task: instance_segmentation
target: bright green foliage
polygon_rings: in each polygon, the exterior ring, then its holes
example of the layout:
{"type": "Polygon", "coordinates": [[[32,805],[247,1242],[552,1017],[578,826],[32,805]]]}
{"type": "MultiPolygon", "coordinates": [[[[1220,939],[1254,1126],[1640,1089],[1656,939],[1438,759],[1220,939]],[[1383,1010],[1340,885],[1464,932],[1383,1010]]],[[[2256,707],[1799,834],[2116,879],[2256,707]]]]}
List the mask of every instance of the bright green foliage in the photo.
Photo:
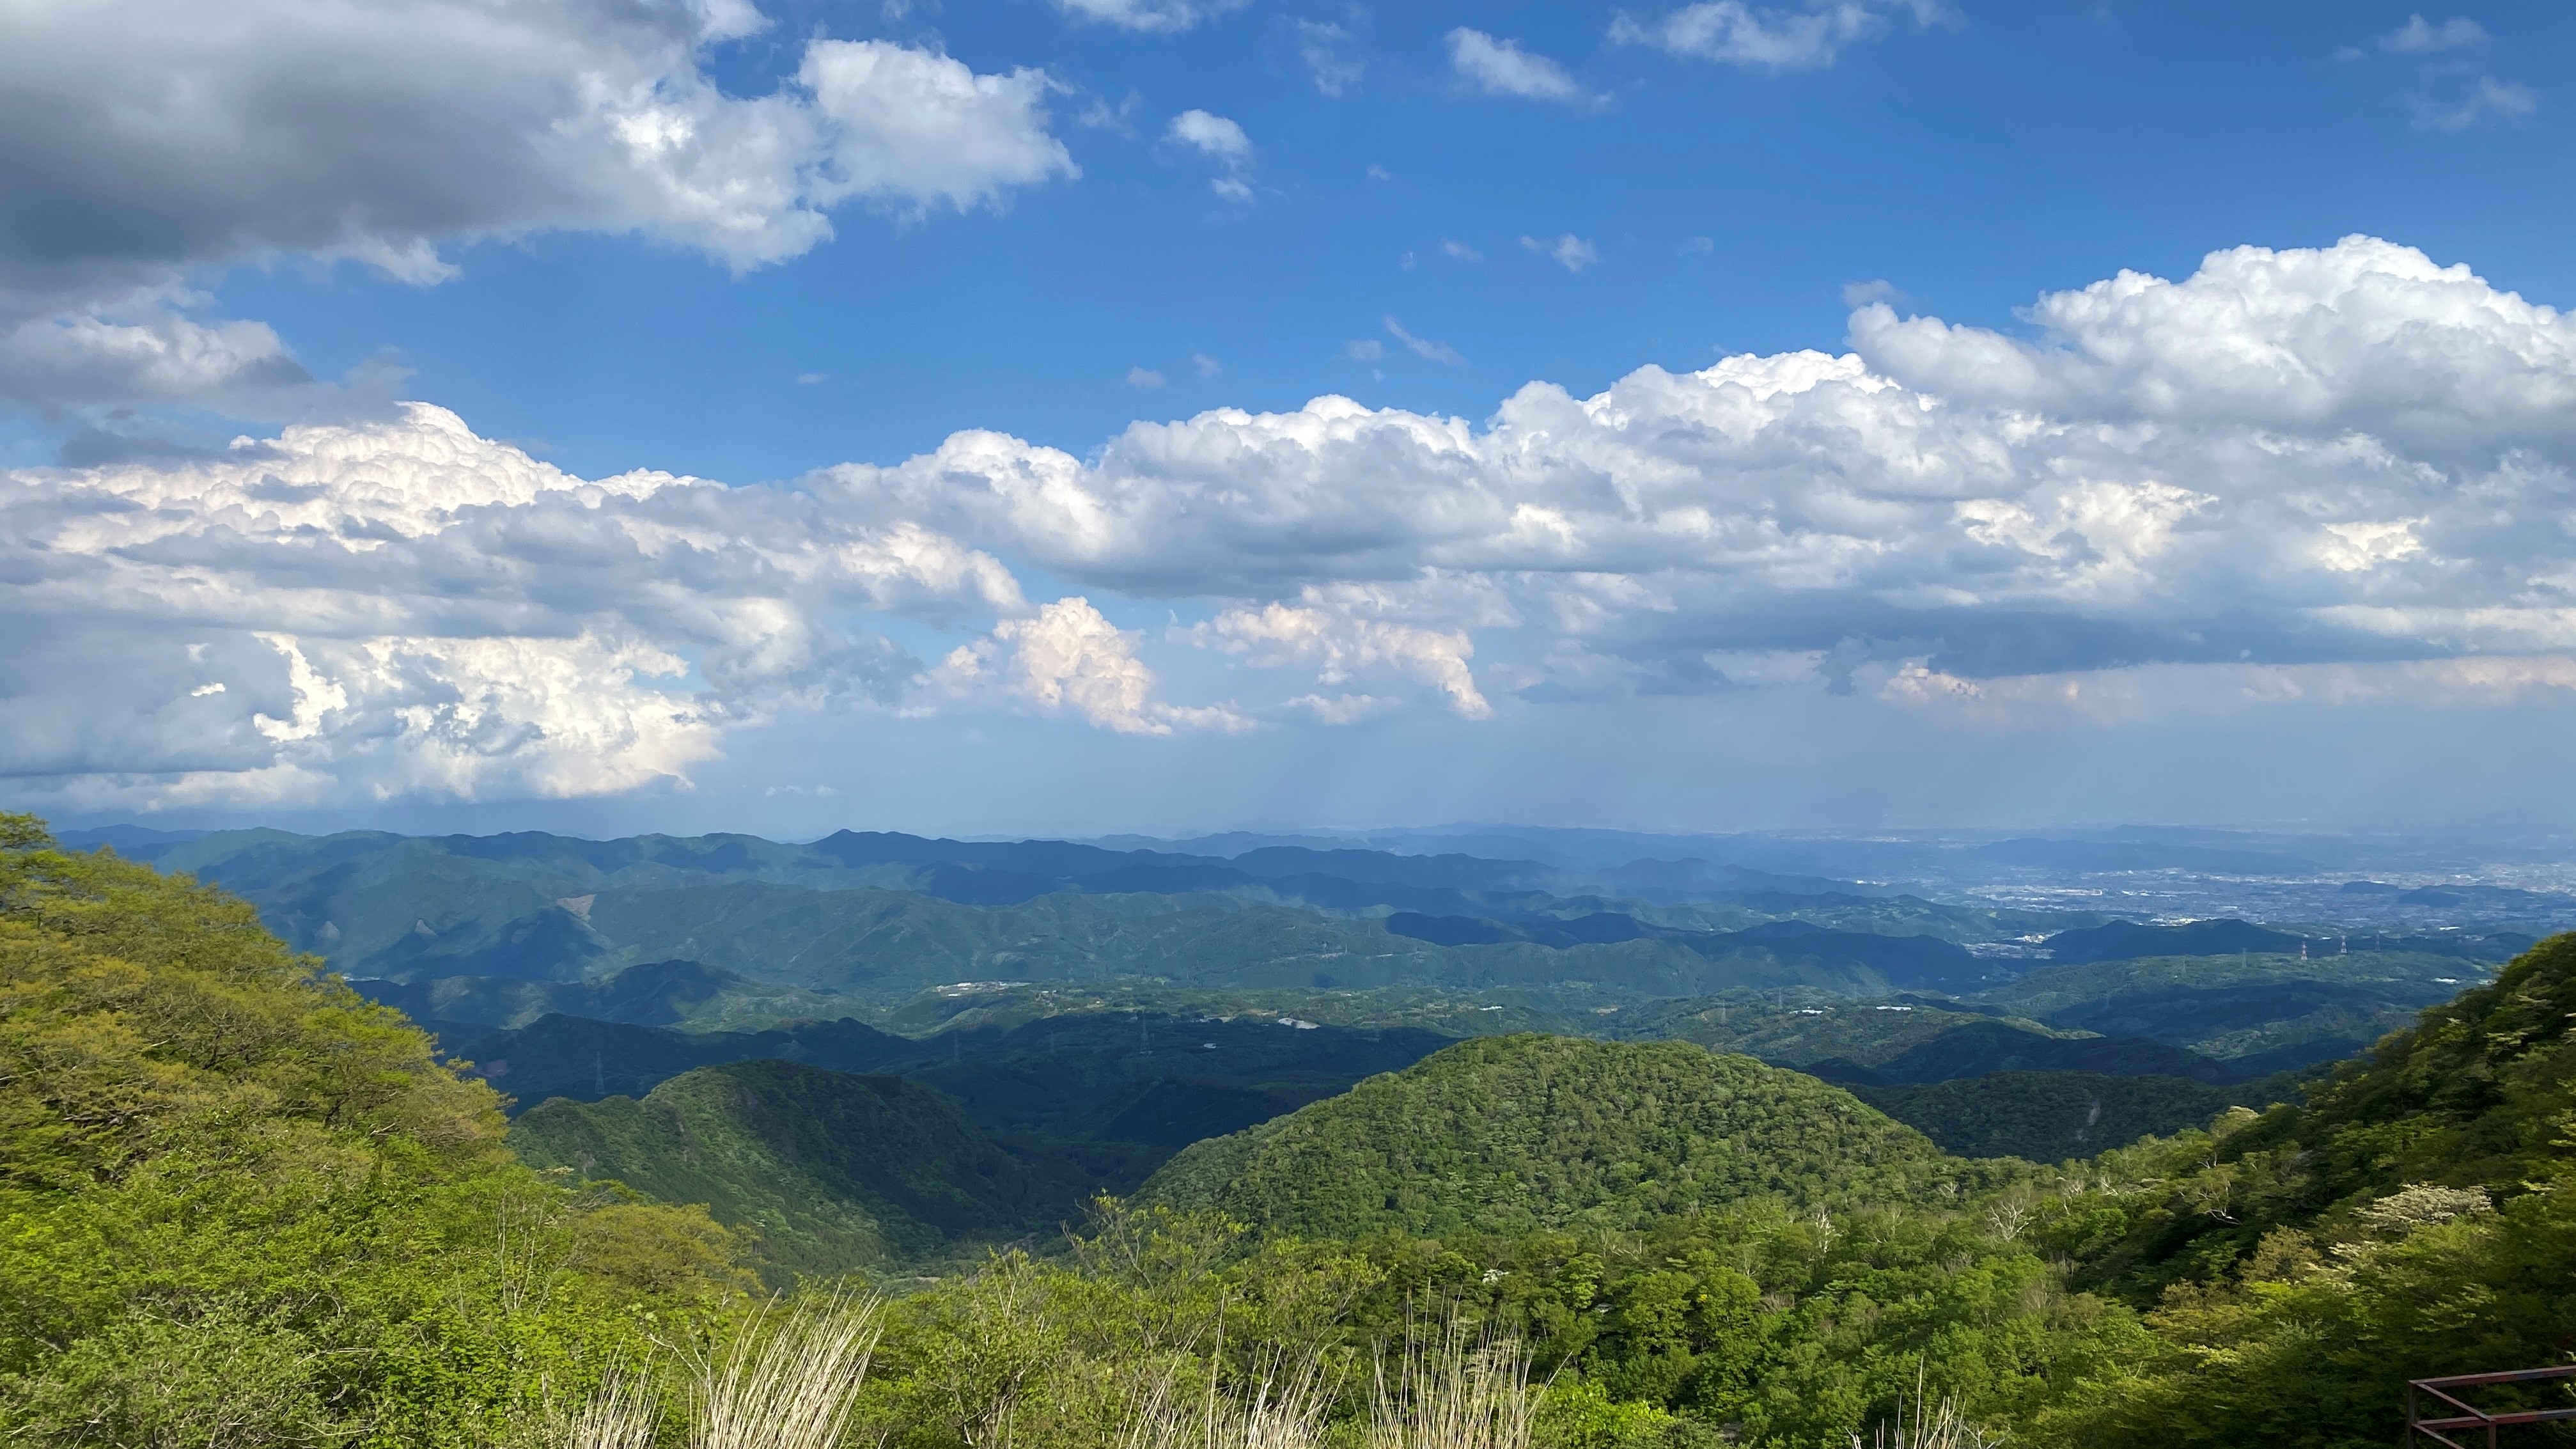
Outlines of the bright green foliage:
{"type": "Polygon", "coordinates": [[[1220,1210],[1270,1232],[1350,1239],[1386,1229],[1423,1234],[1518,1231],[1574,1225],[1620,1229],[1768,1195],[1805,1203],[1947,1200],[2010,1171],[1949,1159],[1922,1136],[1812,1078],[1680,1042],[1610,1043],[1535,1035],[1468,1041],[1280,1119],[1184,1150],[1147,1183],[1142,1199],[1220,1210]]]}
{"type": "Polygon", "coordinates": [[[1897,1399],[1927,1387],[1989,1425],[2026,1419],[2072,1385],[2150,1344],[2134,1315],[2115,1304],[2064,1289],[2061,1274],[1994,1217],[1888,1209],[1800,1214],[1772,1204],[1661,1222],[1644,1235],[1535,1234],[1513,1239],[1380,1240],[1369,1245],[1386,1278],[1360,1316],[1383,1325],[1417,1304],[1456,1303],[1532,1343],[1542,1372],[1588,1383],[1612,1404],[1640,1404],[1683,1421],[1672,1437],[1688,1443],[1691,1425],[1750,1444],[1835,1445],[1894,1413],[1897,1399]]]}
{"type": "Polygon", "coordinates": [[[2469,992],[2309,1090],[2310,1105],[2239,1114],[2217,1130],[2107,1155],[2040,1208],[2035,1231],[2043,1242],[2079,1257],[2084,1277],[2156,1304],[2152,1319],[2166,1350],[2060,1413],[2069,1439],[2094,1445],[2250,1442],[2325,1446],[2385,1442],[2407,1378],[2567,1361],[2576,1345],[2576,936],[2557,936],[2511,964],[2493,986],[2469,992]]]}
{"type": "Polygon", "coordinates": [[[249,907],[219,892],[114,859],[55,851],[36,820],[0,816],[0,1426],[10,1444],[468,1444],[496,1438],[550,1394],[577,1390],[651,1330],[720,1309],[735,1286],[723,1233],[700,1214],[568,1192],[508,1158],[494,1096],[433,1060],[428,1040],[395,1013],[363,1002],[267,935],[249,907]]]}
{"type": "Polygon", "coordinates": [[[1536,1424],[1542,1449],[1696,1449],[1726,1443],[1801,1449],[1844,1444],[1924,1389],[1953,1397],[1984,1423],[2022,1420],[2107,1363],[2152,1346],[2132,1313],[2063,1288],[2056,1270],[1982,1217],[1880,1213],[1813,1216],[1770,1207],[1664,1221],[1650,1234],[1543,1233],[1511,1238],[1374,1238],[1354,1246],[1247,1239],[1223,1216],[1104,1206],[1068,1262],[1008,1256],[895,1304],[868,1398],[871,1427],[914,1449],[1009,1442],[1026,1449],[1088,1449],[1111,1442],[1137,1387],[1169,1372],[1185,1383],[1243,1386],[1314,1360],[1335,1378],[1342,1432],[1364,1419],[1375,1366],[1400,1353],[1408,1337],[1459,1315],[1470,1331],[1520,1342],[1536,1355],[1536,1381],[1549,1385],[1536,1424]]]}
{"type": "Polygon", "coordinates": [[[582,1177],[617,1180],[660,1201],[705,1204],[720,1223],[748,1231],[767,1274],[783,1287],[799,1277],[934,1262],[970,1243],[999,1241],[1055,1227],[1075,1207],[1076,1194],[995,1146],[943,1093],[899,1078],[843,1074],[777,1060],[703,1068],[666,1081],[641,1100],[619,1096],[590,1104],[557,1098],[527,1113],[509,1130],[512,1149],[532,1166],[570,1168],[582,1177]]]}
{"type": "Polygon", "coordinates": [[[2567,1162],[2561,1139],[2576,1108],[2576,935],[2549,939],[2507,967],[2495,983],[2423,1012],[2419,1027],[2389,1036],[2369,1058],[2343,1063],[2306,1091],[2307,1104],[2234,1115],[2216,1131],[2107,1155],[2089,1176],[2127,1191],[2066,1198],[2049,1230],[2053,1240],[2085,1261],[2094,1278],[2140,1297],[2181,1276],[2218,1279],[2277,1228],[2342,1230],[2363,1206],[2415,1182],[2482,1190],[2503,1199],[2549,1179],[2567,1162]]]}
{"type": "Polygon", "coordinates": [[[1117,1444],[1152,1383],[1167,1376],[1184,1386],[1275,1384],[1311,1364],[1358,1402],[1361,1390],[1351,1331],[1352,1307],[1382,1281],[1382,1273],[1349,1247],[1274,1241],[1246,1250],[1239,1225],[1215,1215],[1127,1209],[1105,1199],[1094,1205],[1094,1221],[1063,1258],[1038,1259],[1016,1251],[995,1256],[972,1274],[942,1282],[893,1304],[863,1407],[864,1430],[904,1449],[951,1449],[1008,1443],[1018,1449],[1088,1449],[1117,1444]]]}

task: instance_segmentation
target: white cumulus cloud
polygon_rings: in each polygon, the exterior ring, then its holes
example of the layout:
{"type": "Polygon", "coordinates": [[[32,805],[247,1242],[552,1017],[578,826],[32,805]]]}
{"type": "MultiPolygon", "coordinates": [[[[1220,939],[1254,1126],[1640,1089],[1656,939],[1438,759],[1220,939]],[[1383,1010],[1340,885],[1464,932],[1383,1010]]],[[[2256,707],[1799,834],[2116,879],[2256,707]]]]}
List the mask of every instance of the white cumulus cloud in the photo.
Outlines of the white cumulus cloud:
{"type": "Polygon", "coordinates": [[[1199,109],[1189,109],[1174,117],[1166,129],[1166,139],[1208,157],[1230,164],[1240,164],[1249,160],[1252,153],[1251,143],[1239,124],[1227,118],[1199,109]]]}
{"type": "Polygon", "coordinates": [[[1274,602],[1259,609],[1238,608],[1223,613],[1205,627],[1205,635],[1223,649],[1255,656],[1256,662],[1275,664],[1290,659],[1319,663],[1318,683],[1339,687],[1359,672],[1385,665],[1437,689],[1456,713],[1470,719],[1488,718],[1494,712],[1474,681],[1470,666],[1474,646],[1463,632],[1432,630],[1322,607],[1325,598],[1311,592],[1300,607],[1274,602]]]}
{"type": "Polygon", "coordinates": [[[1452,66],[1459,76],[1487,94],[1531,99],[1564,101],[1580,99],[1583,91],[1561,65],[1547,57],[1522,50],[1514,40],[1500,39],[1472,28],[1460,27],[1449,31],[1447,40],[1452,66]]]}
{"type": "Polygon", "coordinates": [[[19,472],[0,483],[0,551],[10,559],[4,609],[36,626],[0,640],[0,768],[16,776],[92,781],[146,777],[172,798],[320,799],[420,793],[450,795],[595,793],[678,776],[729,728],[785,709],[898,700],[922,669],[903,649],[846,621],[869,613],[951,624],[1027,613],[1016,579],[997,560],[909,522],[848,526],[811,493],[725,486],[650,471],[586,481],[476,435],[451,413],[417,405],[387,423],[290,429],[273,442],[239,444],[219,458],[19,472]]]}
{"type": "MultiPolygon", "coordinates": [[[[1128,427],[1082,455],[989,431],[956,432],[930,453],[747,488],[650,471],[586,480],[420,406],[379,424],[296,427],[204,457],[149,457],[0,475],[0,767],[26,791],[95,803],[588,793],[676,785],[745,730],[792,711],[1019,712],[1134,736],[1343,723],[1407,708],[1497,721],[1562,700],[1806,690],[1876,708],[2095,720],[2364,699],[2495,701],[2576,686],[2576,335],[2564,315],[2406,247],[2360,236],[2315,249],[2218,251],[2179,280],[2130,273],[2036,299],[2026,335],[1953,325],[1868,300],[1851,315],[1851,351],[1732,356],[1692,373],[1645,366],[1587,397],[1531,382],[1477,421],[1322,396],[1288,412],[1221,409],[1128,427]],[[1173,623],[1121,629],[1129,608],[1173,623]]],[[[1389,320],[1396,343],[1440,350],[1389,320]]]]}
{"type": "Polygon", "coordinates": [[[1177,728],[1239,729],[1247,724],[1227,706],[1178,707],[1153,699],[1154,673],[1136,656],[1132,638],[1109,621],[1085,598],[1077,596],[1052,602],[1028,617],[1002,621],[988,639],[957,648],[944,663],[952,685],[993,680],[1007,693],[1048,713],[1071,713],[1099,727],[1130,734],[1170,734],[1177,728]]]}
{"type": "Polygon", "coordinates": [[[1852,318],[1856,349],[1887,375],[1941,396],[2075,416],[2220,421],[2314,432],[2346,431],[2391,439],[2411,451],[2486,453],[2509,444],[2562,444],[2576,436],[2576,322],[2554,309],[2490,287],[2465,265],[2439,266],[2417,250],[2368,237],[2352,237],[2323,249],[2239,248],[2210,255],[2192,277],[2176,282],[2133,272],[2041,298],[2029,315],[2045,334],[2037,343],[1921,318],[1901,318],[1884,303],[1863,306],[1852,318]]]}
{"type": "Polygon", "coordinates": [[[1211,189],[1220,197],[1237,205],[1249,204],[1254,198],[1253,190],[1241,175],[1252,163],[1253,146],[1238,123],[1201,109],[1189,109],[1174,117],[1165,130],[1164,144],[1217,162],[1227,173],[1210,180],[1211,189]]]}

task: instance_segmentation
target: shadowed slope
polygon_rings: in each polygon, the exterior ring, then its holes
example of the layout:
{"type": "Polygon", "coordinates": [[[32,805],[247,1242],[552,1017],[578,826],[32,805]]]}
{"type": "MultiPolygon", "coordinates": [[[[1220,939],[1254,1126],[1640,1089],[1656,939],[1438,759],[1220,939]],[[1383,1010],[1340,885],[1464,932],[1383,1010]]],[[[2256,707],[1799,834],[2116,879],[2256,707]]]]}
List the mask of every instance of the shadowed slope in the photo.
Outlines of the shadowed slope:
{"type": "Polygon", "coordinates": [[[753,1233],[763,1265],[774,1279],[934,1260],[969,1244],[1013,1237],[1046,1225],[1073,1208],[1076,1194],[994,1145],[943,1093],[901,1079],[840,1073],[786,1062],[758,1061],[704,1068],[666,1081],[641,1101],[621,1096],[590,1104],[557,1099],[528,1112],[510,1129],[510,1145],[531,1166],[571,1168],[583,1178],[613,1178],[660,1201],[705,1204],[718,1221],[753,1233]]]}

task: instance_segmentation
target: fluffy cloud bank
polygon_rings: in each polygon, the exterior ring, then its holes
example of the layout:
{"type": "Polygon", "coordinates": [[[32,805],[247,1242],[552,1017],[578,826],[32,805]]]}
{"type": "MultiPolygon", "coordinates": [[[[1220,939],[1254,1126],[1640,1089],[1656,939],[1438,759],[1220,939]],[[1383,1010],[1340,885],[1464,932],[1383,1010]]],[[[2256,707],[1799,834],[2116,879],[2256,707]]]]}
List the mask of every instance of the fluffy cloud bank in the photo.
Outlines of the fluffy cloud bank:
{"type": "Polygon", "coordinates": [[[1962,714],[2068,709],[2124,718],[2197,690],[2234,699],[2493,698],[2576,687],[2576,324],[2404,247],[2357,237],[2318,251],[2222,251],[2181,282],[2129,274],[2040,300],[2024,337],[1860,307],[1847,352],[1732,357],[1696,374],[1644,367],[1587,399],[1534,382],[1480,424],[1322,397],[1291,413],[1224,411],[1130,427],[1088,458],[980,431],[898,464],[830,467],[786,487],[737,487],[649,472],[588,481],[550,468],[430,407],[365,427],[297,428],[216,462],[21,471],[0,486],[0,588],[19,627],[0,643],[0,769],[82,798],[208,799],[604,792],[681,779],[735,730],[791,710],[1018,711],[1140,736],[1342,722],[1409,707],[1480,721],[1573,701],[1798,687],[1962,714]],[[1020,570],[1082,591],[1032,602],[1020,570]]]}
{"type": "Polygon", "coordinates": [[[787,51],[793,65],[758,95],[730,94],[709,73],[711,50],[768,28],[748,0],[424,0],[390,8],[357,0],[246,0],[214,7],[175,0],[99,0],[79,6],[0,6],[0,403],[53,405],[180,398],[233,405],[303,376],[266,327],[195,319],[181,286],[190,268],[292,256],[355,260],[406,281],[431,284],[454,273],[442,246],[554,230],[635,232],[698,251],[739,270],[799,255],[831,235],[830,210],[854,201],[902,211],[995,204],[1013,189],[1073,174],[1072,158],[1047,127],[1048,78],[1030,68],[982,75],[946,55],[885,42],[809,39],[787,51]]]}

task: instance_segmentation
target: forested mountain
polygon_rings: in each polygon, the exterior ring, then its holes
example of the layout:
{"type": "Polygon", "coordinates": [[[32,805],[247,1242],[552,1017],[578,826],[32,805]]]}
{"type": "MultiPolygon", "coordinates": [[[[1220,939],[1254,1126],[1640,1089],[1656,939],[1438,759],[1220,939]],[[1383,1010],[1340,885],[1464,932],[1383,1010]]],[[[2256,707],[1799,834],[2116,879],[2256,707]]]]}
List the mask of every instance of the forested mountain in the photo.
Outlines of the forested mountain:
{"type": "Polygon", "coordinates": [[[745,1233],[766,1277],[790,1287],[799,1274],[834,1275],[872,1267],[930,1265],[966,1249],[1052,1229],[1079,1211],[1081,1185],[1049,1175],[992,1143],[942,1092],[897,1078],[848,1074],[774,1060],[701,1068],[664,1082],[641,1100],[621,1096],[587,1104],[555,1099],[522,1116],[510,1129],[509,1143],[520,1159],[538,1168],[571,1168],[578,1179],[613,1179],[663,1202],[704,1204],[718,1221],[745,1233]]]}
{"type": "Polygon", "coordinates": [[[1641,1006],[1621,1032],[1635,1036],[1684,1038],[1849,1084],[1874,1086],[1945,1081],[1997,1071],[2084,1071],[2123,1075],[2161,1075],[2213,1081],[2232,1075],[2224,1063],[2151,1040],[2057,1029],[2022,1017],[1998,1015],[1978,1005],[1908,994],[1899,998],[1858,1001],[1803,996],[1795,1004],[1754,999],[1688,1000],[1641,1006]]]}
{"type": "Polygon", "coordinates": [[[412,983],[478,977],[574,983],[630,966],[677,959],[767,982],[888,1001],[937,982],[1000,978],[1073,981],[1128,975],[1248,988],[1582,980],[1671,995],[1750,985],[1812,984],[1847,990],[1964,983],[1979,976],[1952,943],[2095,919],[1943,906],[1870,888],[1685,860],[1576,871],[1524,861],[1269,845],[1226,858],[1037,841],[986,844],[847,832],[801,846],[732,835],[585,840],[541,834],[417,839],[362,831],[319,838],[258,829],[179,838],[120,831],[111,842],[167,868],[190,871],[253,899],[274,931],[350,976],[412,983]],[[1460,953],[1372,923],[1388,914],[1468,922],[1479,943],[1511,948],[1460,953]],[[1740,933],[1786,919],[1796,928],[1770,937],[1740,933]]]}
{"type": "MultiPolygon", "coordinates": [[[[2223,1118],[2211,1131],[2109,1152],[2031,1209],[2033,1239],[2076,1263],[2076,1279],[2147,1306],[2162,1350],[2127,1364],[2065,1414],[2069,1435],[2111,1445],[2218,1442],[2222,1435],[2269,1443],[2361,1444],[2386,1435],[2389,1405],[2411,1377],[2576,1360],[2576,1053],[2576,936],[2556,936],[2512,963],[2492,985],[2468,991],[2308,1089],[2306,1102],[2223,1118]]],[[[2567,1402],[2545,1387],[2522,1402],[2567,1402]]]]}
{"type": "Polygon", "coordinates": [[[1683,1043],[1612,1043],[1518,1035],[1461,1043],[1399,1073],[1370,1079],[1344,1095],[1181,1153],[1144,1186],[1140,1199],[1187,1209],[1215,1208],[1266,1231],[1339,1238],[1390,1230],[1423,1235],[1641,1226],[1658,1216],[1714,1210],[1763,1196],[1808,1205],[1959,1197],[1991,1176],[1945,1155],[1919,1134],[1816,1079],[1683,1043]]]}
{"type": "Polygon", "coordinates": [[[2424,1007],[2449,1000],[2512,953],[2497,942],[2470,959],[2414,949],[2364,950],[2309,957],[2277,955],[2155,956],[2077,965],[2046,965],[1978,994],[1978,1001],[2045,1024],[2055,1030],[2147,1039],[2211,1058],[2239,1078],[2297,1069],[2361,1054],[2386,1033],[2406,1027],[2424,1007]]]}
{"type": "Polygon", "coordinates": [[[445,1028],[521,1028],[550,1013],[638,1026],[683,1026],[700,1031],[756,1029],[786,1023],[830,1018],[848,1007],[833,994],[765,982],[691,961],[671,960],[633,965],[590,980],[559,981],[483,976],[439,977],[407,982],[362,978],[352,985],[369,998],[400,1009],[417,1021],[445,1028]]]}
{"type": "MultiPolygon", "coordinates": [[[[602,841],[529,832],[492,836],[407,837],[372,831],[311,838],[271,829],[172,835],[132,831],[70,834],[77,844],[112,844],[132,858],[226,882],[302,880],[326,886],[425,870],[474,871],[477,865],[529,882],[600,886],[694,874],[823,887],[873,887],[914,890],[969,904],[1015,904],[1047,893],[1191,893],[1275,881],[1281,890],[1365,886],[1420,893],[1418,906],[1462,898],[1454,893],[1589,895],[1685,900],[1749,892],[1870,891],[1840,882],[1696,860],[1644,859],[1586,869],[1459,853],[1406,853],[1282,843],[1213,856],[1158,849],[1112,849],[1061,841],[970,842],[848,830],[800,846],[740,835],[685,837],[650,835],[602,841]]],[[[1356,903],[1402,905],[1398,894],[1356,903]]]]}
{"type": "Polygon", "coordinates": [[[465,1037],[449,1044],[470,1070],[510,1095],[512,1111],[524,1114],[557,1097],[583,1101],[647,1094],[672,1079],[710,1066],[763,1060],[799,1063],[839,1072],[895,1074],[934,1086],[955,1102],[977,1126],[1028,1158],[1093,1189],[1128,1192],[1182,1147],[1278,1116],[1379,1073],[1406,1067],[1451,1039],[1412,1028],[1355,1029],[1264,1016],[1091,1011],[1032,1020],[1003,1030],[959,1027],[924,1041],[893,1036],[852,1020],[809,1022],[758,1032],[685,1032],[550,1015],[526,1026],[465,1037]]]}
{"type": "Polygon", "coordinates": [[[589,1100],[616,1094],[641,1095],[668,1079],[706,1066],[757,1060],[798,1062],[845,1072],[870,1072],[924,1054],[921,1045],[848,1018],[801,1022],[757,1032],[690,1032],[550,1014],[522,1027],[443,1037],[442,1048],[468,1064],[468,1071],[510,1095],[512,1108],[523,1111],[556,1096],[589,1100]]]}
{"type": "MultiPolygon", "coordinates": [[[[1924,996],[1856,1002],[1804,987],[1665,1001],[1582,985],[1247,991],[1153,985],[948,986],[874,1017],[691,1032],[728,999],[794,1001],[684,963],[542,992],[443,981],[429,997],[493,1015],[574,1004],[675,1025],[550,1015],[481,1033],[503,1085],[625,1072],[657,1083],[638,1097],[534,1105],[505,1140],[496,1100],[398,1015],[312,973],[227,896],[111,858],[50,849],[38,822],[8,816],[0,843],[0,1296],[0,1436],[47,1447],[228,1442],[279,1446],[564,1443],[565,1416],[614,1364],[661,1366],[765,1334],[749,1269],[785,1285],[803,1268],[908,1274],[855,1412],[861,1435],[914,1449],[970,1449],[1006,1418],[1023,1449],[1093,1449],[1132,1431],[1136,1386],[1176,1372],[1232,1404],[1294,1353],[1357,1370],[1438,1303],[1522,1347],[1540,1392],[1530,1449],[1808,1449],[1871,1433],[1917,1392],[1943,1396],[1987,1434],[2047,1449],[2265,1442],[2336,1449],[2385,1442],[2406,1377],[2563,1360],[2576,1275],[2576,938],[2555,938],[2308,1087],[2025,1071],[1949,1074],[1981,1053],[2181,1047],[2054,1024],[2065,1011],[2129,1012],[2173,1036],[2205,1027],[2158,992],[2244,989],[2252,1011],[2301,1006],[2307,987],[2401,994],[2463,965],[2422,954],[2168,958],[2039,968],[2012,1004],[1924,996]],[[1965,1161],[1817,1078],[1655,1035],[1679,1032],[1915,1081],[1860,1088],[1965,1151],[2018,1150],[2067,1162],[1965,1161]],[[1105,1202],[1059,1237],[1079,1192],[1201,1133],[1128,1208],[1105,1202]],[[2235,1104],[2202,1127],[2094,1153],[2097,1139],[2235,1104]],[[1634,1039],[1492,1034],[1421,1052],[1488,1021],[1634,1039]]],[[[1371,1381],[1352,1371],[1327,1396],[1332,1432],[1365,1435],[1371,1381]]]]}
{"type": "Polygon", "coordinates": [[[2282,1078],[2225,1086],[2164,1076],[2006,1069],[1922,1085],[1851,1087],[1856,1096],[1924,1134],[1948,1152],[1964,1157],[2015,1157],[2046,1164],[2084,1157],[2149,1136],[2165,1136],[2205,1125],[2232,1106],[2262,1107],[2296,1094],[2296,1080],[2282,1078]]]}
{"type": "Polygon", "coordinates": [[[728,1235],[699,1211],[562,1188],[512,1159],[492,1092],[441,1067],[427,1038],[399,1015],[316,978],[237,899],[109,857],[56,851],[30,816],[0,816],[0,1243],[0,1438],[26,1445],[490,1444],[542,1420],[550,1397],[587,1393],[609,1365],[652,1352],[651,1333],[727,1322],[744,1286],[728,1235]]]}

